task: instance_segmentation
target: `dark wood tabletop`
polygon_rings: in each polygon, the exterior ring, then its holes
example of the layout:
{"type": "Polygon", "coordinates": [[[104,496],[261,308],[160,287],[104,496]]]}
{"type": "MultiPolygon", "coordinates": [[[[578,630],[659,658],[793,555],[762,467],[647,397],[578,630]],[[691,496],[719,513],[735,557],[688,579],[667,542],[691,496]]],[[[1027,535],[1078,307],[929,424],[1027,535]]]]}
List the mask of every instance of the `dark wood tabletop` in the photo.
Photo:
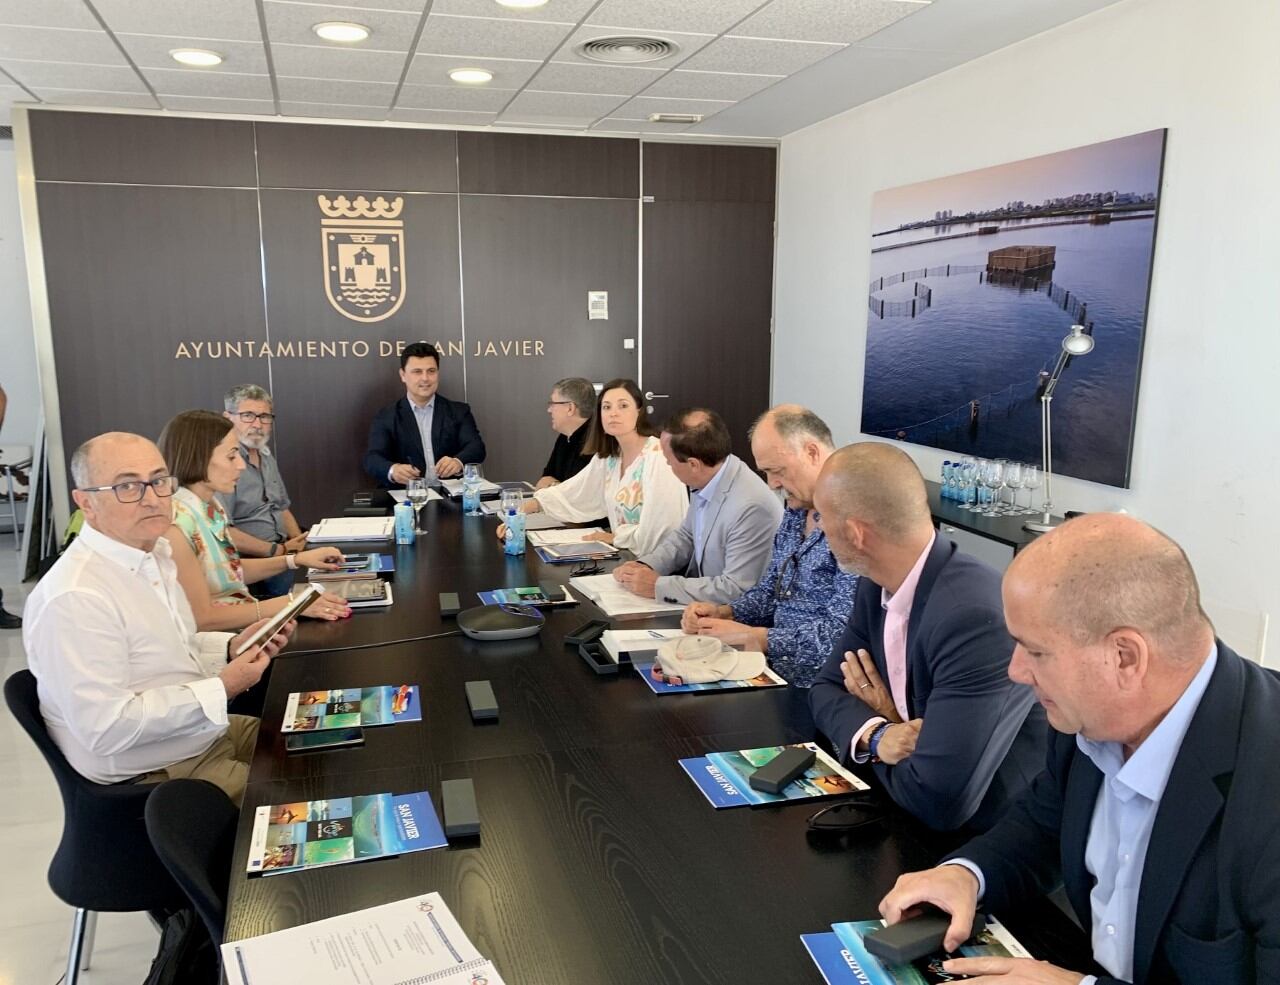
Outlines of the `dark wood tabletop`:
{"type": "MultiPolygon", "coordinates": [[[[815,803],[714,811],[675,761],[685,756],[815,738],[804,688],[742,693],[654,695],[628,666],[616,676],[598,676],[562,638],[602,612],[588,603],[552,611],[540,636],[512,642],[479,642],[460,636],[439,611],[438,593],[457,591],[466,609],[480,590],[568,580],[568,567],[543,565],[533,553],[507,559],[494,536],[495,518],[466,516],[447,500],[424,509],[427,532],[412,546],[386,547],[396,558],[395,605],[331,624],[304,620],[290,649],[274,662],[263,708],[262,726],[242,810],[231,876],[226,940],[240,939],[430,891],[440,892],[469,936],[511,985],[821,982],[798,936],[827,930],[834,921],[874,918],[878,901],[903,871],[930,866],[949,845],[896,811],[884,823],[833,839],[806,832],[815,803]],[[254,811],[259,805],[369,793],[429,791],[438,807],[441,781],[464,776],[474,780],[482,834],[438,850],[299,873],[248,877],[244,871],[254,811]],[[406,683],[421,685],[423,722],[366,729],[363,747],[287,757],[279,728],[289,692],[406,683]],[[473,724],[463,685],[468,680],[490,680],[499,706],[497,722],[473,724]]],[[[1008,921],[1013,930],[1047,956],[1078,956],[1087,942],[1049,905],[1008,921]]],[[[625,624],[625,628],[678,625],[677,616],[625,624]]]]}

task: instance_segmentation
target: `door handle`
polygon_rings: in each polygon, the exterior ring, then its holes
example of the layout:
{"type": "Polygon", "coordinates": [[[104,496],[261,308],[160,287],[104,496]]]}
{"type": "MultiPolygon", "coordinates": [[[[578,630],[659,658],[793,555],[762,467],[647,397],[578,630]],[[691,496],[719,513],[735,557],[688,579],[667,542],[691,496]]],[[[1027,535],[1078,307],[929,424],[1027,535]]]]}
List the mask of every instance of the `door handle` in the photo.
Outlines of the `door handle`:
{"type": "Polygon", "coordinates": [[[648,391],[644,394],[645,400],[660,399],[670,398],[668,394],[655,393],[651,391],[648,391]]]}

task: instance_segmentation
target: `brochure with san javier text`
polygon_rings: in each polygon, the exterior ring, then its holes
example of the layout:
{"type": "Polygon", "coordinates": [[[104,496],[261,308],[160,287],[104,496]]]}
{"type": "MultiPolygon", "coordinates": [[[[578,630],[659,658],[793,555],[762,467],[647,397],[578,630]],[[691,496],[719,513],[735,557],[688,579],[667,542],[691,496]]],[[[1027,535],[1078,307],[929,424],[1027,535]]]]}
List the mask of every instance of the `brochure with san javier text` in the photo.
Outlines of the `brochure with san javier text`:
{"type": "Polygon", "coordinates": [[[250,873],[278,873],[385,857],[446,846],[447,842],[428,793],[422,792],[399,795],[385,793],[276,805],[264,805],[257,808],[246,870],[250,873]]]}
{"type": "Polygon", "coordinates": [[[815,762],[803,776],[789,784],[779,793],[773,794],[751,788],[747,779],[755,770],[771,761],[787,746],[778,746],[709,754],[705,756],[683,759],[678,762],[715,809],[817,799],[856,793],[868,789],[866,784],[841,766],[813,743],[796,745],[816,752],[815,762]]]}
{"type": "Polygon", "coordinates": [[[342,728],[373,726],[422,721],[422,711],[418,685],[404,685],[297,692],[289,694],[281,728],[282,732],[311,732],[342,728]]]}
{"type": "Polygon", "coordinates": [[[950,957],[977,957],[981,956],[1030,957],[1029,953],[997,919],[989,918],[985,929],[951,955],[939,952],[904,965],[888,965],[868,952],[863,941],[865,935],[881,928],[884,921],[872,920],[832,924],[832,932],[802,935],[801,939],[828,985],[925,985],[962,980],[966,977],[944,971],[941,964],[950,957]]]}

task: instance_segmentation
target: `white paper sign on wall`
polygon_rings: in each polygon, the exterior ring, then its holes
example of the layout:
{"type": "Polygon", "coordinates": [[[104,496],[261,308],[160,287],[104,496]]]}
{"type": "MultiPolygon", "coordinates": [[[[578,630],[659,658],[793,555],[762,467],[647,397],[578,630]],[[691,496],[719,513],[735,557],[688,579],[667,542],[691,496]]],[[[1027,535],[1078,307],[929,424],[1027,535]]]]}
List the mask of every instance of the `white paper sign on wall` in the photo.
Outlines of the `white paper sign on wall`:
{"type": "Polygon", "coordinates": [[[589,320],[608,320],[608,291],[588,291],[588,304],[589,320]]]}

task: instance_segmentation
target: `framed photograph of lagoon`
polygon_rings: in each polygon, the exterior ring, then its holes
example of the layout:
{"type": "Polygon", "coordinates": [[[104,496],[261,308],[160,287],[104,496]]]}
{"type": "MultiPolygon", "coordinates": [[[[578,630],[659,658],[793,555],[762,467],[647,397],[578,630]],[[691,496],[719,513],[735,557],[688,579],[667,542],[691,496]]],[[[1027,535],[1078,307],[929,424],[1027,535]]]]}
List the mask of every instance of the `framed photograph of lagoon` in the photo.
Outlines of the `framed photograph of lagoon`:
{"type": "Polygon", "coordinates": [[[1160,129],[1003,165],[877,192],[873,198],[868,322],[861,429],[864,433],[976,456],[1039,463],[1041,455],[1041,394],[1072,325],[1081,324],[1096,342],[1090,354],[1068,358],[1052,400],[1054,472],[1127,489],[1156,232],[1166,131],[1160,129]]]}

